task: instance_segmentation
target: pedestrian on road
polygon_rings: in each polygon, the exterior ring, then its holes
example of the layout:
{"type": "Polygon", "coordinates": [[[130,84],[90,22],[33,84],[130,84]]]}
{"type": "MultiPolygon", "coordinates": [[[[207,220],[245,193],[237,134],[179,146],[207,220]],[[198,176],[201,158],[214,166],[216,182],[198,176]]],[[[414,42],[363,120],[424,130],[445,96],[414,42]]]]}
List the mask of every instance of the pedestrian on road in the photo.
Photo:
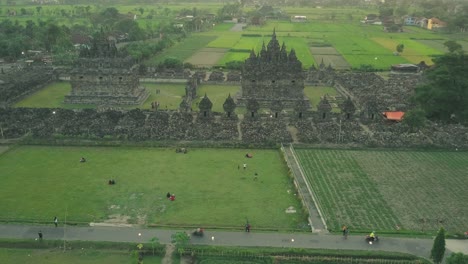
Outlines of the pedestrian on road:
{"type": "Polygon", "coordinates": [[[343,235],[346,239],[347,238],[348,232],[348,227],[345,225],[343,225],[342,229],[343,235]]]}
{"type": "Polygon", "coordinates": [[[41,231],[38,232],[39,240],[41,240],[42,242],[43,236],[43,235],[41,231]]]}
{"type": "Polygon", "coordinates": [[[54,220],[54,224],[56,228],[58,225],[58,219],[55,215],[54,220]]]}

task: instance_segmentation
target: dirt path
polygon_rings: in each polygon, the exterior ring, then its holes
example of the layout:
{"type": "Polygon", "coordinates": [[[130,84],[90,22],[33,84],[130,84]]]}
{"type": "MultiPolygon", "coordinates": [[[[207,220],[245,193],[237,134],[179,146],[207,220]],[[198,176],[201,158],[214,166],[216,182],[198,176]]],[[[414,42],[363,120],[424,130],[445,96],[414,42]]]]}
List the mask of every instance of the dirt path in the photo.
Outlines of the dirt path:
{"type": "Polygon", "coordinates": [[[304,175],[292,148],[291,145],[289,145],[282,148],[285,154],[286,161],[291,170],[293,176],[295,180],[295,184],[297,188],[303,204],[307,209],[309,213],[309,223],[314,233],[327,233],[327,229],[325,225],[325,222],[322,218],[321,213],[318,208],[314,197],[310,187],[306,180],[304,175]]]}
{"type": "Polygon", "coordinates": [[[167,244],[166,246],[166,250],[164,258],[162,260],[162,264],[172,264],[172,255],[175,249],[175,246],[172,244],[167,244]]]}
{"type": "Polygon", "coordinates": [[[297,143],[299,142],[298,135],[297,137],[298,132],[297,128],[293,126],[289,126],[288,125],[287,130],[290,134],[293,140],[293,143],[297,143]]]}

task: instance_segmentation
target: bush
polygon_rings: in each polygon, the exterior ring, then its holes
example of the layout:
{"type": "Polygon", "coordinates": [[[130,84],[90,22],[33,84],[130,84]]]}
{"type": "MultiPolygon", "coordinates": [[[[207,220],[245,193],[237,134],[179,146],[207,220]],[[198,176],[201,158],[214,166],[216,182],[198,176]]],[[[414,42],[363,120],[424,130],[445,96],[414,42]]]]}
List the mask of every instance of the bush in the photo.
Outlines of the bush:
{"type": "Polygon", "coordinates": [[[226,63],[226,69],[235,70],[241,70],[243,66],[244,63],[241,61],[230,61],[226,63]]]}

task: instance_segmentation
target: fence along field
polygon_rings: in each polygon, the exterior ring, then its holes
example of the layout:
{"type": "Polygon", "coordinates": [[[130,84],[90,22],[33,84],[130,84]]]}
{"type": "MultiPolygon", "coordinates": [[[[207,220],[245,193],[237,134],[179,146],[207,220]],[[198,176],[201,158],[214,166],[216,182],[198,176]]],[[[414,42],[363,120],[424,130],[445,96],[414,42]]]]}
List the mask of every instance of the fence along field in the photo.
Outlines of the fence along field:
{"type": "Polygon", "coordinates": [[[377,230],[396,231],[397,225],[403,230],[426,231],[434,231],[443,225],[449,232],[458,233],[467,230],[468,214],[466,208],[468,179],[465,174],[468,169],[468,152],[393,151],[309,150],[303,149],[296,149],[299,159],[310,185],[317,196],[327,220],[329,228],[336,230],[343,224],[349,225],[354,230],[377,230]]]}

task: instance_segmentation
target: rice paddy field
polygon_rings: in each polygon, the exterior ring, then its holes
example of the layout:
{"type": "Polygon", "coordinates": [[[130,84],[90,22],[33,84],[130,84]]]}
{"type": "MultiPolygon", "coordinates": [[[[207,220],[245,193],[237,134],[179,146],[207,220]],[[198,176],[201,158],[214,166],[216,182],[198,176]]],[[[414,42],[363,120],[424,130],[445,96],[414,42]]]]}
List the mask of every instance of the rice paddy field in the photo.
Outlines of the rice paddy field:
{"type": "Polygon", "coordinates": [[[21,146],[0,154],[0,167],[2,184],[0,186],[0,220],[47,222],[52,215],[71,222],[87,223],[92,222],[147,224],[161,226],[184,226],[225,227],[235,229],[242,229],[247,219],[256,229],[295,230],[307,226],[306,218],[279,150],[213,149],[189,149],[187,154],[177,153],[173,149],[109,147],[67,147],[21,146]],[[168,192],[176,196],[176,201],[171,201],[165,197],[168,192]],[[297,213],[286,213],[285,210],[291,206],[296,209],[297,213]],[[116,181],[116,185],[107,185],[110,178],[116,181]],[[246,158],[245,153],[251,153],[254,158],[246,158]],[[88,160],[84,163],[79,162],[81,156],[88,160]],[[244,163],[248,166],[242,169],[244,163]]]}
{"type": "Polygon", "coordinates": [[[434,151],[363,150],[297,149],[296,152],[304,172],[325,216],[329,229],[338,230],[344,224],[350,226],[351,230],[364,230],[395,231],[398,227],[402,230],[425,231],[435,231],[441,226],[454,233],[460,233],[468,228],[468,213],[465,209],[465,204],[468,199],[466,188],[468,184],[468,152],[434,151]]]}

